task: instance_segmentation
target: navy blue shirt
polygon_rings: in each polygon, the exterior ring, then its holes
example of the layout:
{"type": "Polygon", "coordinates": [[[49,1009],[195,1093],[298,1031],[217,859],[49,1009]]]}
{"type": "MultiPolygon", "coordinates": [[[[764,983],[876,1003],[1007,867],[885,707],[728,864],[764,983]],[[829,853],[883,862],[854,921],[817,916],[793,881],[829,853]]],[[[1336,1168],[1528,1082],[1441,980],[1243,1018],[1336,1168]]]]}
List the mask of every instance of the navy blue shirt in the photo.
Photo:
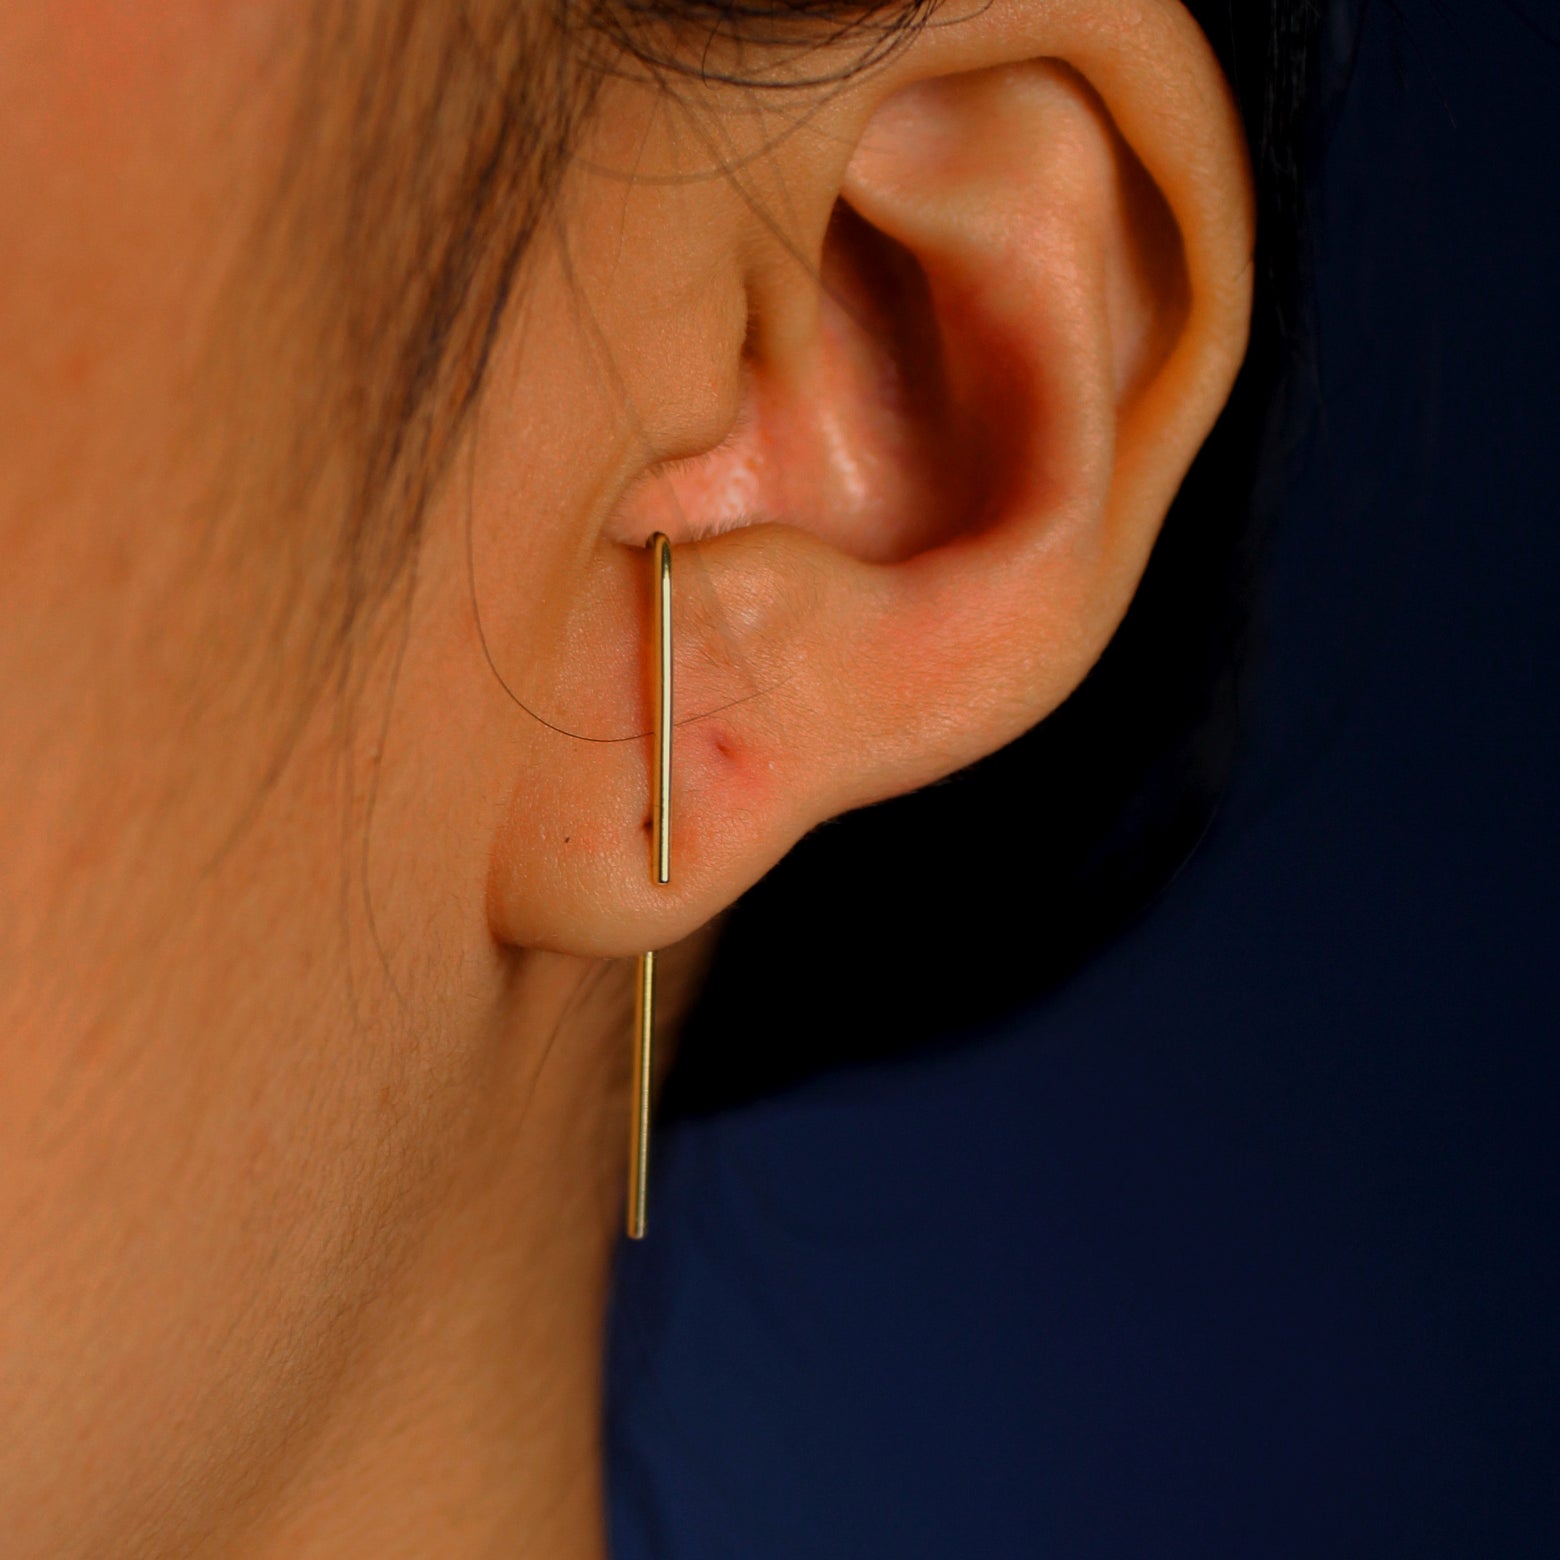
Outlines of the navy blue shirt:
{"type": "Polygon", "coordinates": [[[1322,410],[1282,517],[1262,588],[1267,647],[1235,784],[1210,838],[1152,912],[1045,1001],[954,1051],[824,1078],[749,1108],[671,1126],[657,1138],[650,1241],[621,1253],[612,1319],[608,1406],[613,1545],[617,1560],[948,1560],[952,1557],[1560,1556],[1560,1150],[1560,892],[1560,49],[1539,12],[1459,0],[1401,19],[1368,10],[1351,83],[1317,180],[1322,410]]]}

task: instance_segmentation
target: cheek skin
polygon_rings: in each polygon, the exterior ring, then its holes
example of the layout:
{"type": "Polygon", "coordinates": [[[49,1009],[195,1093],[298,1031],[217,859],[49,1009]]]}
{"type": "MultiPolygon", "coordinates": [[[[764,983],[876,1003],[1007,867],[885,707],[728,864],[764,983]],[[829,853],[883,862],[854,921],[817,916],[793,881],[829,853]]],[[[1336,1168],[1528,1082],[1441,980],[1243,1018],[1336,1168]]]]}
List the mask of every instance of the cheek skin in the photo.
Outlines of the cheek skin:
{"type": "MultiPolygon", "coordinates": [[[[214,331],[211,306],[244,239],[286,104],[261,69],[279,11],[267,6],[82,4],[0,6],[0,428],[0,731],[0,903],[26,909],[0,929],[0,1423],[28,1429],[0,1458],[5,1553],[116,1553],[128,1532],[157,1532],[188,1553],[211,1514],[275,1473],[349,1359],[352,1331],[391,1263],[400,1164],[426,1154],[415,1109],[392,1109],[385,1090],[418,1073],[414,1048],[341,1044],[367,1023],[398,1034],[360,919],[343,947],[342,734],[329,723],[296,735],[296,762],[280,780],[266,773],[286,724],[254,691],[255,589],[213,557],[203,472],[191,470],[192,368],[214,331]],[[344,1000],[344,965],[355,960],[357,1012],[344,1000]],[[267,801],[235,840],[234,826],[261,793],[267,801]]],[[[429,1123],[432,1140],[456,1140],[460,1122],[429,1123]]]]}

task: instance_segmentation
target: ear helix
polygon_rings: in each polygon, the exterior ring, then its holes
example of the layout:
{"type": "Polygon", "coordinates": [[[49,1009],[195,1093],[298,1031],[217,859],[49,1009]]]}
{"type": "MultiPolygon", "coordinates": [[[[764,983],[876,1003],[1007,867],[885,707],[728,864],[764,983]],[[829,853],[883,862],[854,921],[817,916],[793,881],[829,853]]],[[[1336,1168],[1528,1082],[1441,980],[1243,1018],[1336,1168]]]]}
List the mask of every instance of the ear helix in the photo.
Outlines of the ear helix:
{"type": "MultiPolygon", "coordinates": [[[[670,882],[671,767],[672,745],[672,614],[671,545],[665,534],[657,532],[647,542],[652,556],[652,612],[653,762],[651,792],[651,877],[661,886],[670,882]]],[[[640,954],[637,962],[626,1227],[629,1238],[642,1239],[645,1232],[655,1004],[655,950],[640,954]]]]}

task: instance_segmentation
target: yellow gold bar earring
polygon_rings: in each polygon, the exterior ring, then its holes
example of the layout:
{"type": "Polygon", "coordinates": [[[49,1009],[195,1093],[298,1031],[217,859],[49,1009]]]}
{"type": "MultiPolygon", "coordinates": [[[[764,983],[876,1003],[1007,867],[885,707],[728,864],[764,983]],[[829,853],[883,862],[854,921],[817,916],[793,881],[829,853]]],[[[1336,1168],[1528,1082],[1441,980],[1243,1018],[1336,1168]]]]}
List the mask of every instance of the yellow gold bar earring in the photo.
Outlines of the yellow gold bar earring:
{"type": "MultiPolygon", "coordinates": [[[[651,788],[651,873],[653,882],[663,885],[670,881],[670,858],[672,722],[672,615],[671,546],[667,537],[658,531],[647,542],[652,555],[653,739],[654,763],[651,788]]],[[[634,1240],[643,1238],[645,1231],[655,1003],[655,951],[640,954],[637,965],[627,1210],[627,1235],[634,1240]]]]}

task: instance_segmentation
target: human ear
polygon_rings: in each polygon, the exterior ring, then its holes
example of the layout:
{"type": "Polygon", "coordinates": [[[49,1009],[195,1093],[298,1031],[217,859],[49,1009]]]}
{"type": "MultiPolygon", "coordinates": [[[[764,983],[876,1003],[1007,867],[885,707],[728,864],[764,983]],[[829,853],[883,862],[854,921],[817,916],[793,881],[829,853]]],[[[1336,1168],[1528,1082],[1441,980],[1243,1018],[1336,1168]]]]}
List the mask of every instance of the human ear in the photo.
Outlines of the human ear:
{"type": "MultiPolygon", "coordinates": [[[[822,819],[927,784],[1003,745],[1052,711],[1083,679],[1123,617],[1175,491],[1225,401],[1244,350],[1250,303],[1251,200],[1239,121],[1206,41],[1174,0],[1024,6],[1000,0],[969,17],[937,20],[886,65],[836,90],[795,130],[711,185],[710,246],[677,239],[725,326],[699,330],[697,303],[687,313],[708,433],[652,436],[593,531],[581,567],[564,584],[567,625],[553,708],[588,709],[626,735],[646,731],[647,534],[661,528],[675,541],[677,688],[672,884],[654,886],[647,868],[648,739],[570,744],[525,777],[495,842],[490,898],[495,929],[507,942],[610,955],[669,944],[718,913],[822,819]]],[[[629,336],[618,363],[626,396],[657,382],[629,336]]]]}

